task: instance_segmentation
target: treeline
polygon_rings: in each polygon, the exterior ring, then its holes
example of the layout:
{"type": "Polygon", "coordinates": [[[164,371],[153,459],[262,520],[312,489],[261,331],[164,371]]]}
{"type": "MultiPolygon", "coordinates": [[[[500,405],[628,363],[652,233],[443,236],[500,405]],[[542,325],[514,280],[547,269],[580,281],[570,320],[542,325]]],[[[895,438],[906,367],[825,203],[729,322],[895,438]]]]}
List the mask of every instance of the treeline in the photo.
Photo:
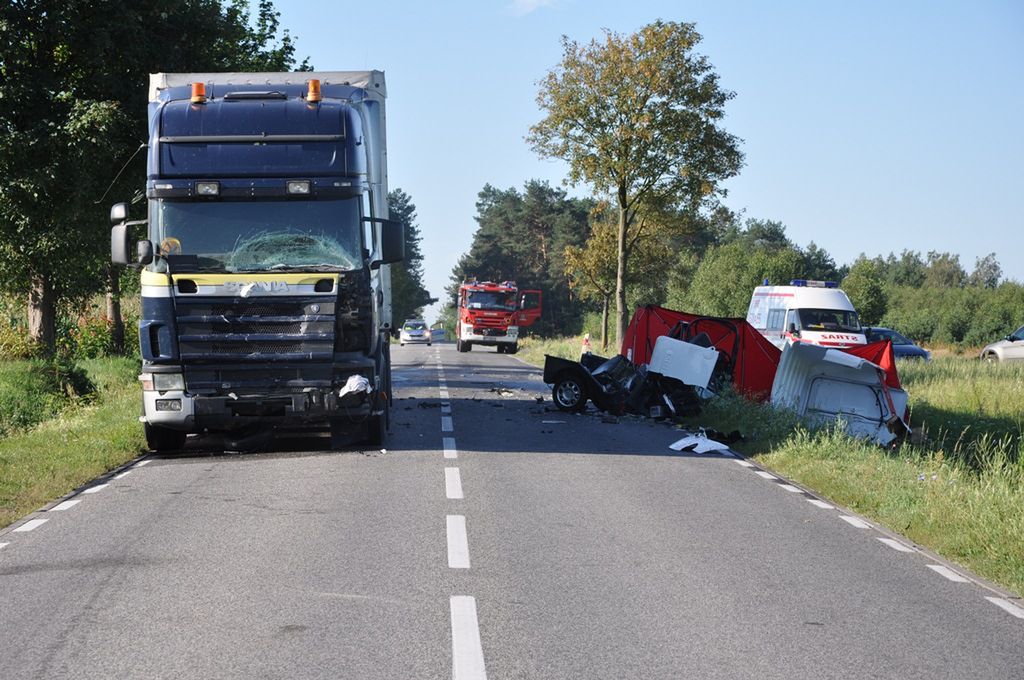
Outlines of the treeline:
{"type": "MultiPolygon", "coordinates": [[[[745,317],[753,288],[765,280],[778,285],[799,278],[839,282],[857,308],[865,325],[885,325],[924,343],[979,345],[997,339],[1024,323],[1024,285],[1004,280],[995,253],[978,259],[969,273],[952,253],[906,251],[870,258],[863,254],[851,264],[840,264],[814,241],[802,247],[790,240],[782,222],[745,217],[721,206],[706,214],[669,213],[648,227],[634,243],[635,252],[627,274],[629,309],[648,303],[713,316],[745,317]]],[[[538,287],[545,292],[544,316],[532,332],[543,336],[579,334],[586,331],[615,340],[601,316],[606,316],[615,286],[614,227],[606,206],[596,201],[570,198],[542,181],[530,180],[522,191],[485,186],[479,195],[476,220],[479,225],[469,250],[453,269],[444,316],[451,325],[458,285],[467,275],[490,280],[514,279],[523,287],[538,287]]]]}

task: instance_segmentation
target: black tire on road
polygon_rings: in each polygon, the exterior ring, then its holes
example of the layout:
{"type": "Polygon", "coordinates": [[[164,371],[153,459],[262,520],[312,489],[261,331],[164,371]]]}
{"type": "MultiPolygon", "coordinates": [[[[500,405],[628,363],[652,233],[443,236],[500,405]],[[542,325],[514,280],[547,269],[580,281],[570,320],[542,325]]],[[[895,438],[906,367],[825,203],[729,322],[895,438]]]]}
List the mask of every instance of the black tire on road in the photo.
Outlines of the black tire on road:
{"type": "Polygon", "coordinates": [[[471,349],[471,343],[465,341],[461,340],[457,340],[457,352],[469,352],[471,349]]]}
{"type": "Polygon", "coordinates": [[[552,388],[552,399],[558,409],[567,412],[581,412],[585,410],[588,397],[586,387],[577,376],[570,373],[559,376],[552,388]]]}
{"type": "Polygon", "coordinates": [[[145,423],[144,429],[147,445],[150,449],[158,453],[182,450],[187,436],[185,432],[164,427],[152,425],[145,423]]]}
{"type": "Polygon", "coordinates": [[[509,354],[516,354],[518,351],[518,343],[514,343],[506,347],[506,353],[509,354]]]}
{"type": "Polygon", "coordinates": [[[372,445],[380,445],[384,443],[386,436],[386,421],[383,415],[377,416],[369,416],[366,421],[367,431],[367,442],[372,445]]]}

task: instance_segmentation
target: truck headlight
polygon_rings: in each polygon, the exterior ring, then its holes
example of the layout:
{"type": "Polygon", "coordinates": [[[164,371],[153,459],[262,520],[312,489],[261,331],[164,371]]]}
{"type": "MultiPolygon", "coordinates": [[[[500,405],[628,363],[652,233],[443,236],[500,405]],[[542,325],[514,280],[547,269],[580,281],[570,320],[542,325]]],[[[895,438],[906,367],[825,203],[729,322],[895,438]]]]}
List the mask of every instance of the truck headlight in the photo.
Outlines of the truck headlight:
{"type": "Polygon", "coordinates": [[[310,182],[306,179],[301,181],[287,181],[287,194],[293,194],[306,195],[310,194],[310,182]]]}
{"type": "Polygon", "coordinates": [[[201,196],[215,196],[219,195],[219,182],[196,182],[196,193],[201,196]]]}
{"type": "Polygon", "coordinates": [[[153,388],[158,391],[179,390],[184,390],[184,381],[182,373],[152,373],[152,380],[153,388]]]}

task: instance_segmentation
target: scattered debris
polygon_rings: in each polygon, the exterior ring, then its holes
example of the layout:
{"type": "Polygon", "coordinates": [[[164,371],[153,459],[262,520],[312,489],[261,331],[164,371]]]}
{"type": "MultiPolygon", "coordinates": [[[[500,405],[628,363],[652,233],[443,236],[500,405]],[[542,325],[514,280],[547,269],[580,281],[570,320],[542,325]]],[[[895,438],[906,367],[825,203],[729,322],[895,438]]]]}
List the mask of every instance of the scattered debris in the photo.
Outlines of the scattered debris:
{"type": "Polygon", "coordinates": [[[700,435],[690,435],[671,444],[669,448],[676,451],[686,451],[696,453],[705,453],[726,450],[728,450],[729,446],[721,442],[716,441],[700,435]]]}
{"type": "Polygon", "coordinates": [[[515,393],[513,390],[506,388],[502,386],[496,386],[489,388],[489,392],[495,393],[501,396],[505,397],[513,395],[515,393]]]}
{"type": "Polygon", "coordinates": [[[441,404],[440,402],[426,401],[422,401],[418,403],[418,407],[422,409],[440,408],[441,404]]]}

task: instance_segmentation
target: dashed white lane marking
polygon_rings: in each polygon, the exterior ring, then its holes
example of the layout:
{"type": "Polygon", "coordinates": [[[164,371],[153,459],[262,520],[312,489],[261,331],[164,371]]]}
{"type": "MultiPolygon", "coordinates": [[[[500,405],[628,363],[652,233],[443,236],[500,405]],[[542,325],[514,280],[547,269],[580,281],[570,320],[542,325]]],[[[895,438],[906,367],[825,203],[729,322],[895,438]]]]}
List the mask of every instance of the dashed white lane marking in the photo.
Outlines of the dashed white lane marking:
{"type": "Polygon", "coordinates": [[[131,470],[127,470],[125,471],[120,473],[114,476],[113,479],[120,479],[128,475],[132,472],[131,470]]]}
{"type": "Polygon", "coordinates": [[[451,407],[450,403],[442,403],[441,406],[441,413],[444,414],[451,414],[451,407]]]}
{"type": "Polygon", "coordinates": [[[45,518],[36,518],[38,519],[33,519],[13,530],[15,532],[28,532],[33,530],[37,528],[49,520],[45,518]]]}
{"type": "Polygon", "coordinates": [[[134,468],[142,467],[149,464],[151,461],[151,459],[147,459],[140,461],[133,466],[134,468]]]}
{"type": "Polygon", "coordinates": [[[453,424],[451,416],[441,416],[441,432],[453,432],[453,424]]]}
{"type": "Polygon", "coordinates": [[[71,499],[63,502],[52,508],[49,512],[62,511],[67,510],[71,508],[80,503],[82,499],[71,499]]]}
{"type": "Polygon", "coordinates": [[[751,468],[755,467],[755,465],[746,460],[742,459],[737,459],[735,462],[742,466],[749,468],[751,468]]]}
{"type": "Polygon", "coordinates": [[[458,467],[445,467],[445,483],[446,495],[448,499],[464,499],[463,494],[460,471],[458,467]]]}
{"type": "Polygon", "coordinates": [[[942,565],[938,565],[928,564],[927,567],[951,581],[962,583],[968,583],[970,580],[956,572],[942,565]]]}
{"type": "Polygon", "coordinates": [[[840,515],[840,518],[856,528],[866,529],[871,528],[869,524],[860,519],[856,517],[844,515],[840,515]]]}
{"type": "Polygon", "coordinates": [[[909,553],[915,552],[912,548],[899,541],[893,539],[878,537],[878,540],[891,548],[900,552],[909,553]]]}
{"type": "Polygon", "coordinates": [[[987,596],[984,598],[1019,619],[1024,619],[1024,609],[1017,605],[1003,598],[987,596]]]}
{"type": "Polygon", "coordinates": [[[833,509],[833,506],[825,502],[818,499],[807,499],[809,503],[819,508],[824,509],[833,509]]]}
{"type": "Polygon", "coordinates": [[[478,622],[475,598],[471,596],[451,596],[450,601],[450,610],[452,637],[452,680],[486,680],[486,673],[478,622]]]}
{"type": "Polygon", "coordinates": [[[469,569],[470,565],[469,551],[465,515],[448,515],[446,519],[448,556],[448,567],[453,568],[469,569]]]}
{"type": "Polygon", "coordinates": [[[792,485],[786,484],[779,484],[778,486],[783,489],[789,492],[797,493],[801,493],[804,491],[798,487],[792,485]]]}
{"type": "Polygon", "coordinates": [[[754,473],[765,479],[776,479],[776,476],[764,471],[758,470],[754,473]]]}
{"type": "Polygon", "coordinates": [[[441,399],[447,399],[449,398],[449,394],[447,389],[443,388],[439,390],[439,395],[441,399]]]}
{"type": "Polygon", "coordinates": [[[7,542],[0,542],[0,549],[4,548],[6,546],[10,544],[7,542]]]}
{"type": "Polygon", "coordinates": [[[457,459],[457,454],[456,442],[455,438],[448,437],[444,437],[443,442],[444,458],[449,459],[457,459]]]}
{"type": "Polygon", "coordinates": [[[87,494],[91,494],[99,492],[106,488],[109,484],[106,483],[98,485],[86,489],[81,493],[87,494]]]}

